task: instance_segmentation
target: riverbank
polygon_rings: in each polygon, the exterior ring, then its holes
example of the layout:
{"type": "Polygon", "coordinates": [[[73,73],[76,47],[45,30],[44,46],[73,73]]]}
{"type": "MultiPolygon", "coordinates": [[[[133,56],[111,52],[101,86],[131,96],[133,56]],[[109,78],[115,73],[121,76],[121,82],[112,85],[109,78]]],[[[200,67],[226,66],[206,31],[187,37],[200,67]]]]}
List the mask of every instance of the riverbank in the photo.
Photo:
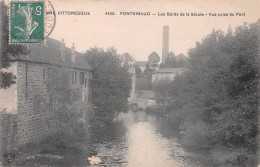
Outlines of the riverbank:
{"type": "Polygon", "coordinates": [[[183,143],[183,135],[179,133],[179,131],[170,126],[166,118],[155,114],[148,114],[143,111],[134,112],[130,111],[127,113],[121,113],[111,122],[104,126],[100,127],[92,127],[91,137],[88,141],[82,142],[78,142],[72,145],[66,143],[72,139],[67,136],[53,136],[48,138],[37,144],[29,144],[22,148],[23,152],[16,151],[16,159],[12,164],[16,166],[107,166],[123,166],[134,167],[138,166],[143,167],[155,167],[163,165],[167,166],[184,167],[228,167],[239,166],[233,163],[232,158],[236,158],[237,151],[234,154],[234,150],[226,150],[222,148],[212,151],[208,149],[200,149],[192,147],[183,143]],[[95,165],[90,165],[88,158],[93,156],[99,158],[100,162],[95,165]]]}
{"type": "Polygon", "coordinates": [[[226,146],[226,147],[218,145],[209,145],[206,138],[200,138],[199,137],[204,135],[203,129],[208,128],[203,126],[205,125],[195,126],[191,131],[183,131],[178,127],[179,123],[174,122],[170,114],[165,115],[153,109],[145,110],[147,114],[156,116],[159,119],[161,119],[162,125],[160,125],[165,136],[175,136],[178,140],[178,141],[187,151],[191,153],[190,158],[195,161],[200,162],[200,165],[206,167],[210,166],[215,167],[235,167],[243,165],[247,165],[247,167],[253,167],[257,166],[258,162],[257,155],[249,152],[244,148],[230,147],[226,146]],[[241,163],[240,157],[244,157],[241,163]],[[197,141],[201,139],[201,142],[192,142],[197,141]]]}
{"type": "Polygon", "coordinates": [[[71,142],[73,139],[73,137],[65,134],[58,133],[53,136],[48,137],[38,143],[29,143],[22,147],[14,153],[15,155],[15,159],[11,165],[18,166],[76,166],[89,165],[88,157],[92,154],[94,149],[91,145],[86,142],[82,141],[75,142],[71,142]]]}

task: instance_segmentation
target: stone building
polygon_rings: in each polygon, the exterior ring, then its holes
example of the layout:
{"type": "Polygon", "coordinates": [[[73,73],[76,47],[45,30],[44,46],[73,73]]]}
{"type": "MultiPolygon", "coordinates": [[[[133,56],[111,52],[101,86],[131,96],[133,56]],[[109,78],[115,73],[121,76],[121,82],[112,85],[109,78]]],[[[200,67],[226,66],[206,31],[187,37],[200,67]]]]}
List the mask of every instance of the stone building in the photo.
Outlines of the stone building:
{"type": "MultiPolygon", "coordinates": [[[[17,145],[22,145],[26,143],[40,140],[49,135],[54,134],[58,127],[57,123],[53,119],[53,112],[51,112],[53,99],[48,95],[46,81],[47,79],[51,79],[55,80],[54,73],[57,68],[65,67],[70,72],[69,76],[72,86],[80,89],[82,102],[88,103],[91,92],[90,82],[92,78],[92,70],[84,55],[75,51],[74,43],[71,48],[66,47],[64,41],[61,42],[54,39],[46,39],[46,45],[28,45],[29,54],[25,55],[20,55],[20,59],[13,60],[11,67],[6,70],[8,71],[12,71],[16,77],[16,83],[6,90],[0,89],[0,97],[1,95],[0,105],[5,111],[5,113],[11,116],[11,122],[12,130],[11,134],[12,140],[8,139],[6,141],[14,141],[17,145]],[[47,100],[48,105],[44,105],[47,100]]],[[[1,121],[7,121],[6,119],[1,121]]]]}

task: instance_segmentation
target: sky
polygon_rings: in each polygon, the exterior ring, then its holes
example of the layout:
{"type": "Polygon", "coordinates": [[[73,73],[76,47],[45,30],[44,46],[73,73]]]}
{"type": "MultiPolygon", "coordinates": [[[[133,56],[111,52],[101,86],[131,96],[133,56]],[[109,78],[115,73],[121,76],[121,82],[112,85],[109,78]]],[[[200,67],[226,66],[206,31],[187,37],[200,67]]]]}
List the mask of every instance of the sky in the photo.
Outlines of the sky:
{"type": "Polygon", "coordinates": [[[74,42],[77,51],[83,52],[92,47],[108,48],[113,47],[121,54],[126,52],[130,54],[137,60],[146,60],[151,52],[156,51],[161,57],[162,51],[162,35],[163,25],[168,25],[170,28],[170,42],[169,49],[177,55],[181,53],[187,56],[189,49],[195,46],[196,41],[200,41],[214,29],[222,29],[225,33],[229,25],[234,28],[246,22],[250,23],[255,22],[260,18],[260,0],[226,0],[222,1],[216,0],[160,0],[143,0],[139,1],[135,0],[84,0],[50,0],[53,5],[56,12],[61,11],[88,11],[92,15],[88,16],[57,15],[56,20],[56,24],[53,31],[49,37],[59,40],[64,39],[66,46],[71,47],[74,42]],[[121,12],[148,12],[157,14],[162,12],[181,13],[218,13],[245,13],[247,16],[224,16],[220,17],[204,16],[174,16],[170,17],[154,15],[155,16],[123,16],[118,14],[121,12]],[[114,12],[118,15],[112,16],[107,16],[104,12],[114,12]]]}

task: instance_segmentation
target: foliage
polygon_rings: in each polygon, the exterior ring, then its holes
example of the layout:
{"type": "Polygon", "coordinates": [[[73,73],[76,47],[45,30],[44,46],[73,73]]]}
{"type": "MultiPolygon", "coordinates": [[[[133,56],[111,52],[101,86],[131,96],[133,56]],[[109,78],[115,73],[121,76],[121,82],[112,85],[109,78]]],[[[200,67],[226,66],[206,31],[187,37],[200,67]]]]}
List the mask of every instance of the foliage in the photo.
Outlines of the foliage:
{"type": "Polygon", "coordinates": [[[253,166],[251,167],[257,166],[257,163],[258,159],[256,156],[258,155],[253,155],[246,152],[248,151],[244,148],[240,148],[232,149],[225,147],[224,147],[218,146],[220,147],[215,147],[211,152],[212,157],[211,158],[214,163],[214,166],[225,167],[229,166],[231,167],[242,166],[247,164],[247,166],[253,166]],[[238,162],[238,155],[242,155],[248,157],[246,164],[242,164],[238,162]]]}
{"type": "Polygon", "coordinates": [[[115,114],[116,114],[122,111],[127,110],[128,104],[128,99],[130,96],[131,82],[131,78],[127,70],[121,66],[121,61],[116,51],[112,48],[106,51],[96,48],[92,48],[86,52],[87,59],[94,69],[93,74],[93,79],[92,83],[93,87],[93,95],[92,102],[97,108],[95,112],[97,120],[98,118],[100,122],[105,122],[114,118],[115,114]]]}
{"type": "Polygon", "coordinates": [[[170,95],[168,90],[172,88],[170,88],[171,86],[171,81],[166,79],[164,80],[160,80],[153,85],[153,90],[155,93],[157,101],[157,104],[161,104],[163,109],[163,112],[165,112],[165,108],[168,103],[171,99],[170,100],[170,95]]]}
{"type": "Polygon", "coordinates": [[[87,105],[86,103],[81,101],[81,96],[80,89],[76,85],[72,85],[70,81],[71,72],[72,71],[64,67],[59,68],[53,68],[53,72],[51,78],[50,76],[46,82],[49,99],[48,104],[49,110],[54,113],[54,119],[58,124],[60,133],[64,133],[74,138],[74,142],[80,141],[84,141],[87,137],[88,124],[88,119],[92,113],[91,105],[87,105]]]}
{"type": "Polygon", "coordinates": [[[181,54],[180,54],[176,56],[177,60],[177,67],[185,67],[187,63],[187,57],[185,55],[181,54]]]}
{"type": "Polygon", "coordinates": [[[149,64],[146,64],[146,67],[143,73],[143,77],[150,78],[152,77],[153,69],[151,69],[149,64]]]}
{"type": "Polygon", "coordinates": [[[152,66],[155,66],[159,63],[160,59],[159,55],[155,52],[153,52],[149,55],[148,60],[148,64],[152,66]]]}
{"type": "MultiPolygon", "coordinates": [[[[1,32],[0,37],[1,42],[0,51],[0,70],[3,68],[7,68],[11,65],[10,61],[15,59],[19,58],[19,55],[28,53],[28,52],[25,46],[21,45],[9,45],[9,33],[8,18],[9,20],[8,13],[8,8],[4,3],[2,0],[0,3],[0,9],[1,7],[0,14],[1,19],[0,32],[1,32]]],[[[9,87],[16,82],[14,80],[17,78],[10,72],[6,72],[0,71],[0,79],[1,77],[0,84],[0,89],[5,89],[9,87]]]]}
{"type": "Polygon", "coordinates": [[[183,137],[185,141],[195,141],[188,143],[192,146],[202,146],[206,148],[221,146],[228,148],[244,148],[244,154],[252,153],[256,153],[257,123],[257,118],[258,114],[257,105],[257,89],[259,78],[259,51],[260,21],[249,25],[245,24],[243,26],[237,27],[234,33],[230,27],[226,35],[221,31],[212,30],[212,33],[205,37],[201,43],[197,42],[196,47],[189,50],[189,58],[187,66],[188,70],[181,75],[176,77],[174,81],[167,88],[170,99],[170,103],[167,105],[166,110],[169,114],[169,119],[184,133],[183,137]],[[202,133],[205,129],[202,127],[207,127],[208,133],[202,133]],[[200,140],[208,142],[200,143],[200,140]]]}
{"type": "Polygon", "coordinates": [[[176,59],[175,58],[175,54],[172,52],[170,52],[166,58],[165,62],[165,66],[168,68],[172,68],[176,67],[177,63],[176,59]]]}
{"type": "Polygon", "coordinates": [[[136,78],[136,90],[152,90],[153,84],[152,86],[151,79],[152,78],[144,77],[139,77],[141,78],[136,78]]]}
{"type": "Polygon", "coordinates": [[[209,135],[210,134],[209,131],[208,125],[203,123],[197,122],[199,123],[192,125],[194,126],[189,126],[186,130],[183,135],[184,137],[183,144],[194,147],[194,148],[205,149],[209,148],[211,145],[209,135]]]}
{"type": "Polygon", "coordinates": [[[173,52],[170,52],[167,57],[166,60],[165,65],[164,67],[168,68],[172,68],[183,67],[187,64],[187,60],[186,56],[185,56],[182,54],[180,54],[176,56],[175,55],[173,52]]]}
{"type": "Polygon", "coordinates": [[[87,105],[85,102],[81,102],[80,92],[76,85],[71,85],[71,70],[64,67],[53,67],[52,76],[48,75],[46,82],[48,94],[45,95],[50,96],[44,100],[45,106],[49,108],[45,110],[50,112],[51,116],[49,119],[53,119],[55,123],[59,126],[54,135],[47,136],[39,142],[30,142],[19,148],[16,154],[18,158],[14,163],[15,166],[33,166],[37,165],[40,166],[44,165],[53,166],[82,166],[83,164],[87,164],[86,159],[91,153],[89,148],[90,140],[89,125],[90,127],[89,121],[93,110],[90,104],[87,105]],[[53,155],[61,157],[60,159],[49,157],[41,157],[44,155],[53,155]],[[28,158],[29,155],[33,156],[35,158],[28,158]]]}
{"type": "Polygon", "coordinates": [[[135,60],[129,53],[125,53],[121,55],[118,55],[119,60],[121,61],[121,65],[125,68],[129,68],[129,67],[134,65],[135,64],[135,60]]]}

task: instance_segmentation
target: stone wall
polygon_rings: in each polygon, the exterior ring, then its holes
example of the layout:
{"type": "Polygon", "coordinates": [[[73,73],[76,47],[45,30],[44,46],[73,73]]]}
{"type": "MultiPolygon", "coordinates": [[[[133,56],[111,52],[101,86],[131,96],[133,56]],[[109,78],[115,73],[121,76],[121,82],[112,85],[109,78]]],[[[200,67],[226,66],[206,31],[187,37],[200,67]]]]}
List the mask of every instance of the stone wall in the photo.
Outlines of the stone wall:
{"type": "Polygon", "coordinates": [[[14,115],[6,112],[0,112],[0,143],[1,157],[3,157],[3,154],[6,153],[12,152],[14,150],[18,147],[18,139],[17,137],[18,133],[18,129],[17,116],[15,113],[14,115]]]}
{"type": "MultiPolygon", "coordinates": [[[[47,91],[47,87],[45,82],[48,78],[52,71],[48,70],[58,67],[48,64],[44,64],[28,62],[23,61],[17,63],[17,119],[18,126],[17,139],[19,146],[29,142],[36,142],[46,137],[55,133],[59,127],[55,119],[54,114],[50,107],[50,100],[51,100],[47,91]]],[[[77,78],[78,82],[77,83],[82,93],[82,101],[88,101],[88,85],[80,84],[79,79],[79,72],[84,72],[86,77],[88,80],[91,74],[86,71],[82,70],[70,69],[76,71],[78,76],[77,78]]]]}
{"type": "Polygon", "coordinates": [[[37,64],[26,62],[18,62],[17,65],[17,97],[18,95],[17,102],[18,126],[19,131],[18,136],[19,145],[34,141],[37,141],[55,132],[57,128],[54,120],[52,120],[53,113],[48,110],[42,108],[47,104],[41,104],[41,102],[36,102],[41,100],[43,102],[48,100],[47,87],[43,80],[43,75],[44,69],[48,69],[49,65],[41,64],[37,64]],[[37,105],[40,104],[40,106],[37,105]]]}

